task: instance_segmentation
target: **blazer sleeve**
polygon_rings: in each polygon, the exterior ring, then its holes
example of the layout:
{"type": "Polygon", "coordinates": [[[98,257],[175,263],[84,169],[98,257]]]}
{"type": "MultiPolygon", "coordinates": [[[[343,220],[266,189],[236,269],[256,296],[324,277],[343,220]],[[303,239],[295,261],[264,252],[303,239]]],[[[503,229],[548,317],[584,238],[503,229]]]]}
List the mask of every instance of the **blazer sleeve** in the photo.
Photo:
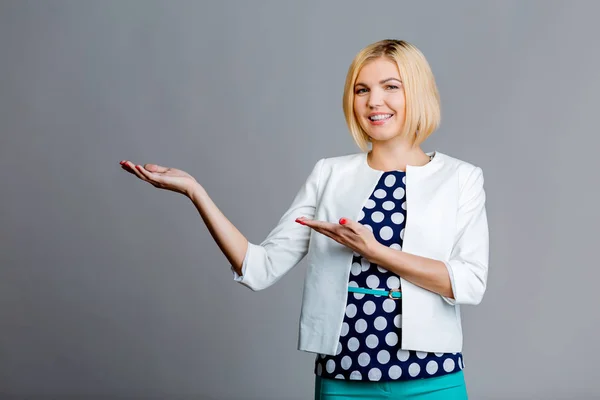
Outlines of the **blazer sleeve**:
{"type": "Polygon", "coordinates": [[[242,276],[238,275],[233,268],[234,280],[244,285],[254,291],[265,289],[279,280],[284,275],[301,261],[308,252],[310,233],[310,228],[295,222],[296,218],[304,216],[310,219],[314,218],[321,170],[325,159],[321,159],[315,165],[312,171],[295,197],[291,205],[281,218],[273,230],[269,233],[264,241],[258,245],[249,242],[247,251],[242,266],[242,276]]]}
{"type": "Polygon", "coordinates": [[[487,217],[485,205],[486,196],[483,186],[484,180],[481,168],[474,167],[467,178],[461,191],[457,216],[457,228],[454,246],[449,259],[444,261],[450,277],[454,299],[442,296],[451,305],[463,304],[476,305],[480,303],[486,290],[489,258],[489,235],[487,217]]]}

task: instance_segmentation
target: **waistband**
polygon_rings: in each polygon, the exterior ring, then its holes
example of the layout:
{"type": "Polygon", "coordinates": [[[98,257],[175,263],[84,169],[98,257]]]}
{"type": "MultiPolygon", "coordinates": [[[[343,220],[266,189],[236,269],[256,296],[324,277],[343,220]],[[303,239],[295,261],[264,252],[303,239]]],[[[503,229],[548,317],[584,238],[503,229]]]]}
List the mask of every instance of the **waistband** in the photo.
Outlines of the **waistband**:
{"type": "Polygon", "coordinates": [[[396,300],[401,299],[402,295],[400,290],[398,289],[387,290],[371,289],[357,287],[353,287],[349,286],[348,289],[349,292],[377,295],[382,296],[386,296],[391,299],[396,300]]]}

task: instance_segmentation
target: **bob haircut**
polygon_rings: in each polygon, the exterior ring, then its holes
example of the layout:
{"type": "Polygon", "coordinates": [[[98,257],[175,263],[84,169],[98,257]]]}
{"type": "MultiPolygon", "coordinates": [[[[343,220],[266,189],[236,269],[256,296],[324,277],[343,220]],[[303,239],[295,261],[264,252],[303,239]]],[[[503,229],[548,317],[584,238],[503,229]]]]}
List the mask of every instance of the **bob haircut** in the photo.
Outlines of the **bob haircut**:
{"type": "Polygon", "coordinates": [[[422,144],[438,127],[441,119],[440,102],[439,95],[434,76],[426,59],[419,49],[406,41],[387,39],[370,44],[356,55],[349,68],[346,78],[343,96],[343,109],[346,121],[352,136],[357,145],[364,151],[368,151],[368,144],[370,138],[361,126],[354,112],[354,87],[358,75],[362,67],[372,61],[383,57],[388,59],[397,65],[403,88],[406,102],[405,111],[405,121],[401,137],[410,138],[413,146],[422,144]]]}

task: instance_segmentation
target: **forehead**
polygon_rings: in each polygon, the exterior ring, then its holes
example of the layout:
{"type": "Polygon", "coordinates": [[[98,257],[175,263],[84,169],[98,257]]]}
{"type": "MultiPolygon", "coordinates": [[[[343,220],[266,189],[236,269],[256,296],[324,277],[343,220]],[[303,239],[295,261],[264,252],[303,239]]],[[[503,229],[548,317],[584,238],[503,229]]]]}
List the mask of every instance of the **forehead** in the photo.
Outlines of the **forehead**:
{"type": "Polygon", "coordinates": [[[357,82],[362,82],[366,83],[373,82],[377,82],[382,79],[389,78],[395,78],[400,79],[400,75],[396,63],[388,58],[378,58],[367,63],[361,68],[357,77],[357,82]]]}

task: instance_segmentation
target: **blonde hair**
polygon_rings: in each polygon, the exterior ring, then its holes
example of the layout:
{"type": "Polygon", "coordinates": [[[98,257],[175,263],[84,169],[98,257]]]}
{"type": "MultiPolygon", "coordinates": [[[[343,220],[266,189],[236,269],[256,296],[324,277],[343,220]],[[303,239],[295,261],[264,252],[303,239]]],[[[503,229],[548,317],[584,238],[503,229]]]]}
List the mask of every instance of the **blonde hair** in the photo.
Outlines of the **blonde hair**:
{"type": "Polygon", "coordinates": [[[345,83],[343,97],[343,109],[346,121],[353,139],[363,151],[368,151],[368,143],[370,139],[359,123],[354,111],[354,87],[358,74],[364,65],[383,56],[396,64],[403,84],[406,102],[405,121],[402,136],[412,138],[413,146],[422,144],[438,127],[441,119],[440,100],[434,76],[426,59],[419,49],[406,41],[386,39],[370,44],[357,54],[349,67],[345,83]]]}

